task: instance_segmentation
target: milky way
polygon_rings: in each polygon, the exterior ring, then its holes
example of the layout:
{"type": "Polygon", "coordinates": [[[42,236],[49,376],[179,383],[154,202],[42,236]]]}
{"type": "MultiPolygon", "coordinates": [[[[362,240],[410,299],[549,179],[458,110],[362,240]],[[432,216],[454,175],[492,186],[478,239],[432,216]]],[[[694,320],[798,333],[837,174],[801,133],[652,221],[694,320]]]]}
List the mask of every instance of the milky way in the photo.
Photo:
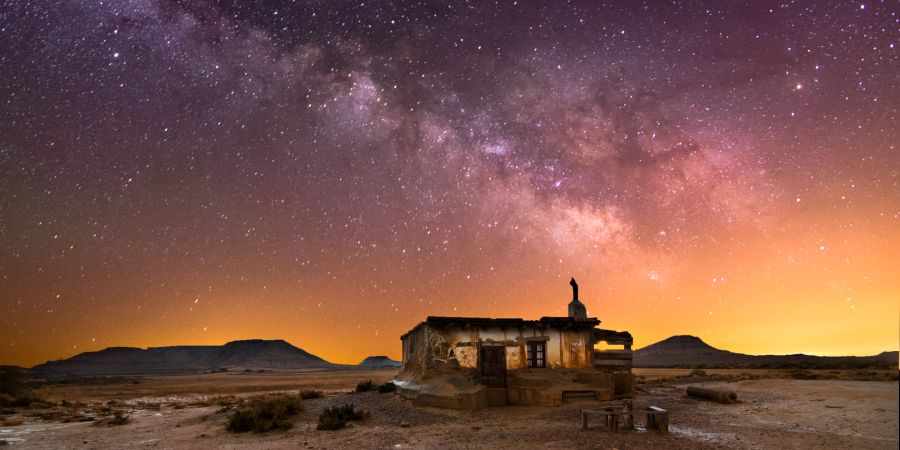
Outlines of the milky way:
{"type": "Polygon", "coordinates": [[[874,353],[897,347],[900,309],[900,201],[898,141],[898,8],[895,2],[450,2],[170,0],[10,1],[0,13],[0,362],[30,364],[114,345],[217,344],[240,338],[282,338],[333,361],[352,362],[372,353],[399,356],[399,335],[428,315],[533,317],[564,314],[570,275],[580,279],[589,312],[610,328],[631,330],[640,346],[675,333],[696,334],[719,346],[750,352],[874,353]]]}

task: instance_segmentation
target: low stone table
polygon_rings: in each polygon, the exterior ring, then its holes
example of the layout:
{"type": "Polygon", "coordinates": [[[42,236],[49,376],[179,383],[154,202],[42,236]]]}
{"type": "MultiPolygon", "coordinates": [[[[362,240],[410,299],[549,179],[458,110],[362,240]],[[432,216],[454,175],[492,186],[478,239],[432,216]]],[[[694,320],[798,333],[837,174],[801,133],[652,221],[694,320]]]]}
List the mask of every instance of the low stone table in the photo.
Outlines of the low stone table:
{"type": "Polygon", "coordinates": [[[618,432],[619,426],[619,418],[624,412],[624,408],[620,407],[608,407],[601,409],[585,409],[581,411],[582,429],[588,429],[588,418],[591,416],[597,416],[601,417],[602,422],[606,424],[607,431],[612,432],[618,432]]]}

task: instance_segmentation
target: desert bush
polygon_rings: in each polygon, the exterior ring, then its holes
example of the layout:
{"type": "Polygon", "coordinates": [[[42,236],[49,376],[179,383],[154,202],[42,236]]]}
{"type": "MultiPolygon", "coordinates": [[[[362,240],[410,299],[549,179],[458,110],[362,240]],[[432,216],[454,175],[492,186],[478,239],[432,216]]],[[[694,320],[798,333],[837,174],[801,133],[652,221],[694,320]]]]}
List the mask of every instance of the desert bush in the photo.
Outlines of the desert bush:
{"type": "Polygon", "coordinates": [[[360,393],[375,390],[377,386],[372,380],[369,380],[358,383],[356,387],[356,392],[360,393]]]}
{"type": "Polygon", "coordinates": [[[23,406],[27,406],[32,403],[41,401],[34,394],[29,384],[28,373],[26,369],[16,366],[4,365],[0,367],[0,406],[7,406],[12,407],[23,406]]]}
{"type": "Polygon", "coordinates": [[[27,370],[21,367],[5,365],[0,367],[0,393],[15,397],[24,390],[28,390],[28,375],[27,370]]]}
{"type": "Polygon", "coordinates": [[[381,385],[379,385],[377,389],[379,393],[388,393],[396,391],[397,387],[393,382],[389,381],[381,385]]]}
{"type": "Polygon", "coordinates": [[[250,431],[261,432],[277,429],[285,430],[292,426],[294,417],[302,410],[300,400],[296,397],[285,395],[269,395],[271,396],[259,397],[250,399],[245,407],[236,411],[229,419],[225,426],[228,431],[237,433],[250,431]]]}
{"type": "Polygon", "coordinates": [[[162,405],[162,403],[158,402],[138,402],[137,406],[148,410],[152,410],[157,411],[161,409],[162,405]]]}
{"type": "Polygon", "coordinates": [[[130,418],[123,412],[118,410],[114,412],[112,419],[107,419],[106,424],[112,426],[123,425],[129,422],[130,418]]]}
{"type": "Polygon", "coordinates": [[[218,396],[210,399],[211,404],[219,406],[229,406],[234,405],[240,403],[240,399],[233,395],[227,395],[223,396],[218,396]]]}
{"type": "Polygon", "coordinates": [[[348,421],[362,420],[369,415],[365,410],[356,410],[353,404],[345,404],[340,406],[326,407],[323,412],[319,417],[319,422],[316,429],[323,430],[335,430],[343,428],[348,421]]]}
{"type": "Polygon", "coordinates": [[[690,372],[688,376],[691,377],[707,377],[707,373],[702,369],[695,369],[690,372]]]}
{"type": "Polygon", "coordinates": [[[321,391],[315,390],[304,390],[299,393],[301,399],[303,400],[320,398],[324,395],[321,391]]]}
{"type": "MultiPolygon", "coordinates": [[[[221,395],[223,396],[208,397],[191,402],[189,406],[199,407],[218,406],[231,406],[240,403],[240,401],[235,395],[221,395]]],[[[179,410],[184,407],[184,405],[176,404],[174,407],[179,410]]]]}
{"type": "Polygon", "coordinates": [[[817,374],[805,369],[792,369],[788,370],[786,374],[788,378],[797,379],[808,380],[812,380],[820,378],[817,374]]]}
{"type": "Polygon", "coordinates": [[[117,426],[126,424],[130,421],[130,417],[120,410],[114,410],[112,413],[112,417],[104,418],[104,419],[95,421],[93,425],[117,426]]]}
{"type": "Polygon", "coordinates": [[[28,413],[28,416],[39,419],[45,421],[61,421],[66,414],[64,411],[53,409],[55,410],[41,411],[33,411],[28,413]]]}
{"type": "Polygon", "coordinates": [[[15,397],[8,394],[2,393],[0,393],[0,405],[5,406],[19,406],[16,398],[15,397]]]}
{"type": "Polygon", "coordinates": [[[8,418],[1,421],[0,420],[0,425],[5,426],[18,426],[23,424],[24,423],[22,419],[16,418],[8,418]]]}

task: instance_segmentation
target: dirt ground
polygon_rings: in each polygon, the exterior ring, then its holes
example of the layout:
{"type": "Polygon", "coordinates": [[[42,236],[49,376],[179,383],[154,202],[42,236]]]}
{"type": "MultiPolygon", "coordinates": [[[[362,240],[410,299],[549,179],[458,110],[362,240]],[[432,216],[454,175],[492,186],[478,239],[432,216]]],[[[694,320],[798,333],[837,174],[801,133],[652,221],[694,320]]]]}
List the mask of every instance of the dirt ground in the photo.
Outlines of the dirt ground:
{"type": "Polygon", "coordinates": [[[498,448],[502,449],[635,448],[748,448],[898,448],[898,382],[864,381],[761,379],[732,382],[709,382],[700,384],[735,390],[741,402],[733,405],[717,404],[685,397],[686,384],[643,384],[636,394],[635,407],[654,405],[670,410],[670,434],[641,430],[611,434],[593,422],[586,432],[580,428],[580,409],[597,407],[599,403],[583,400],[555,408],[521,407],[495,407],[476,412],[468,412],[416,407],[393,394],[350,393],[357,382],[368,378],[378,383],[392,378],[394,371],[372,371],[364,372],[285,374],[222,374],[152,378],[135,385],[69,386],[46,388],[39,393],[59,401],[103,404],[114,397],[132,420],[116,427],[85,422],[62,423],[31,418],[25,410],[3,416],[7,425],[0,425],[0,438],[17,448],[74,448],[97,449],[138,448],[317,448],[498,448]],[[203,406],[203,399],[219,393],[246,395],[266,391],[295,392],[312,388],[325,390],[326,397],[303,401],[304,410],[289,431],[236,434],[225,432],[224,425],[229,412],[220,412],[220,406],[203,406]],[[370,411],[370,418],[339,431],[316,431],[317,417],[325,406],[349,403],[370,411]]]}
{"type": "Polygon", "coordinates": [[[171,398],[172,402],[190,400],[214,395],[309,389],[314,389],[326,391],[345,391],[352,388],[360,381],[371,380],[376,383],[383,383],[389,380],[398,372],[394,369],[381,370],[353,371],[328,371],[247,373],[241,372],[162,376],[138,378],[139,383],[129,383],[98,385],[49,385],[37,391],[38,396],[53,401],[77,401],[142,399],[146,401],[171,398]]]}

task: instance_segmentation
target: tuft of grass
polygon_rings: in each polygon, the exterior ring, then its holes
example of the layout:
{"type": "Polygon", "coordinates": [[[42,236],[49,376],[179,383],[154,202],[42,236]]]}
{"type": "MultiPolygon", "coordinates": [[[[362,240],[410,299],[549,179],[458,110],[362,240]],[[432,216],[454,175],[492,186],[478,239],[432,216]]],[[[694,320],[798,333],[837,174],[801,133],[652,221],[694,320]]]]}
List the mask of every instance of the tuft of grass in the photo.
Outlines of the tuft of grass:
{"type": "Polygon", "coordinates": [[[323,393],[321,391],[315,390],[302,390],[299,395],[302,400],[314,399],[323,397],[323,393]]]}
{"type": "Polygon", "coordinates": [[[356,392],[359,393],[371,391],[376,389],[377,385],[371,380],[361,382],[356,385],[356,392]]]}
{"type": "Polygon", "coordinates": [[[123,425],[129,422],[130,420],[129,416],[126,415],[121,411],[116,410],[112,418],[106,421],[106,424],[112,426],[123,425]]]}
{"type": "MultiPolygon", "coordinates": [[[[231,406],[239,403],[240,401],[236,396],[232,395],[223,395],[221,396],[209,397],[199,400],[192,402],[189,406],[199,407],[218,406],[231,406]]],[[[176,409],[179,409],[176,405],[176,409]]]]}
{"type": "Polygon", "coordinates": [[[815,373],[808,370],[802,369],[791,369],[786,372],[787,378],[806,380],[811,380],[820,379],[819,375],[815,373]]]}
{"type": "Polygon", "coordinates": [[[5,426],[18,426],[23,424],[24,423],[22,419],[16,418],[8,418],[1,421],[0,420],[0,425],[5,426]]]}
{"type": "Polygon", "coordinates": [[[248,401],[245,407],[236,411],[229,419],[226,424],[226,429],[231,432],[238,433],[253,431],[262,432],[279,429],[286,430],[292,426],[294,417],[302,410],[300,398],[282,394],[253,398],[248,401]]]}
{"type": "Polygon", "coordinates": [[[317,426],[317,430],[337,430],[346,427],[346,422],[334,416],[323,413],[319,418],[319,421],[317,426]]]}
{"type": "Polygon", "coordinates": [[[120,410],[114,410],[111,417],[102,420],[98,420],[93,423],[96,425],[117,426],[124,425],[130,422],[130,417],[120,410]]]}
{"type": "Polygon", "coordinates": [[[27,370],[21,367],[8,365],[0,365],[0,406],[5,407],[26,407],[36,403],[41,407],[42,400],[35,396],[29,383],[29,378],[27,370]]]}
{"type": "Polygon", "coordinates": [[[354,405],[349,403],[339,406],[327,407],[319,417],[319,422],[317,426],[317,430],[337,430],[345,427],[347,421],[353,421],[362,420],[368,416],[368,412],[355,409],[354,405]]]}
{"type": "Polygon", "coordinates": [[[396,391],[397,387],[393,382],[389,381],[381,385],[379,385],[377,389],[379,393],[390,393],[396,391]]]}
{"type": "Polygon", "coordinates": [[[218,396],[210,399],[211,404],[222,406],[232,406],[240,403],[240,399],[233,395],[225,395],[223,396],[218,396]]]}

